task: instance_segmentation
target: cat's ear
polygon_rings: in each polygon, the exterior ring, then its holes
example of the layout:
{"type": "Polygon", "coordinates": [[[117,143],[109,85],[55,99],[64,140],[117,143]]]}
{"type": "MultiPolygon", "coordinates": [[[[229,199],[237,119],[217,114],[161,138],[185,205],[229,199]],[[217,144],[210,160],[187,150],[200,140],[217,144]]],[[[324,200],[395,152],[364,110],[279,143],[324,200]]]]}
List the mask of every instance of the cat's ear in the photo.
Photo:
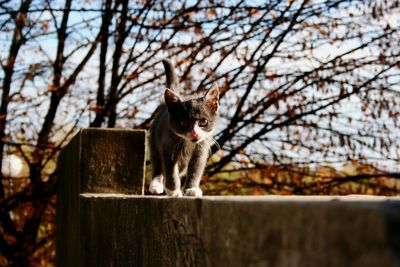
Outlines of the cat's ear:
{"type": "Polygon", "coordinates": [[[219,97],[219,90],[217,84],[214,83],[211,88],[207,91],[203,99],[204,102],[207,107],[214,112],[216,112],[218,111],[219,103],[218,105],[219,97]]]}
{"type": "Polygon", "coordinates": [[[165,103],[166,103],[168,108],[171,109],[171,108],[173,109],[181,104],[181,100],[179,96],[173,91],[172,90],[167,88],[165,91],[165,103]]]}

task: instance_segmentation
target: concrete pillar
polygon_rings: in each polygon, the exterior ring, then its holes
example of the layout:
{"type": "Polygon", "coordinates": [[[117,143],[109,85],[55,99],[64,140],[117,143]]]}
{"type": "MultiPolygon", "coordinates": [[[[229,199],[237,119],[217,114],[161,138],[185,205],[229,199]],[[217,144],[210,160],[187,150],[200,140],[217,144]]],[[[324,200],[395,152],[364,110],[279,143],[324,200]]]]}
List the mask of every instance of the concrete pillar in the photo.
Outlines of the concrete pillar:
{"type": "MultiPolygon", "coordinates": [[[[82,129],[71,141],[61,153],[58,163],[58,190],[57,213],[57,266],[80,266],[80,242],[82,233],[80,219],[81,210],[80,193],[111,193],[144,195],[145,143],[145,131],[109,129],[82,129]]],[[[113,219],[105,217],[105,220],[113,219]]]]}

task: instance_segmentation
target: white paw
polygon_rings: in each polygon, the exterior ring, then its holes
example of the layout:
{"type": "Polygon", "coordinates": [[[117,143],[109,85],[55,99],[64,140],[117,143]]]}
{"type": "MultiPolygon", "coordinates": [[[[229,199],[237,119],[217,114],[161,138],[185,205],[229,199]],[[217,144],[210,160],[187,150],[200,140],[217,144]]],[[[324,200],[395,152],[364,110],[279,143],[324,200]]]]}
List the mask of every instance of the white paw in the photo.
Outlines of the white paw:
{"type": "Polygon", "coordinates": [[[161,182],[157,179],[153,179],[151,183],[150,182],[149,190],[151,194],[162,194],[164,191],[164,186],[162,182],[161,182]]]}
{"type": "Polygon", "coordinates": [[[182,196],[182,192],[180,188],[179,188],[175,190],[170,190],[166,188],[165,189],[165,190],[168,196],[176,197],[180,197],[182,196]]]}
{"type": "Polygon", "coordinates": [[[189,196],[200,197],[203,195],[201,189],[196,187],[191,187],[193,188],[189,188],[185,190],[185,196],[189,196]]]}

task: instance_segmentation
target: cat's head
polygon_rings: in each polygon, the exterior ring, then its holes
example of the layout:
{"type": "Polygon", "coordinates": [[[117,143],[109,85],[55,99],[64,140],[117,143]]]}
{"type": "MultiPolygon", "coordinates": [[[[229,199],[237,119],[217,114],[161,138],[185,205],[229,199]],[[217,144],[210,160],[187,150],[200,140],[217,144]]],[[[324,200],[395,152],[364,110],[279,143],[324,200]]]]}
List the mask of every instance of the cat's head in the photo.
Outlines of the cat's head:
{"type": "Polygon", "coordinates": [[[180,96],[170,89],[166,89],[165,94],[165,102],[167,106],[170,117],[170,127],[179,136],[194,143],[197,143],[212,135],[212,132],[215,127],[218,118],[219,98],[219,91],[217,86],[215,83],[205,94],[203,97],[196,98],[187,100],[183,100],[180,96]]]}

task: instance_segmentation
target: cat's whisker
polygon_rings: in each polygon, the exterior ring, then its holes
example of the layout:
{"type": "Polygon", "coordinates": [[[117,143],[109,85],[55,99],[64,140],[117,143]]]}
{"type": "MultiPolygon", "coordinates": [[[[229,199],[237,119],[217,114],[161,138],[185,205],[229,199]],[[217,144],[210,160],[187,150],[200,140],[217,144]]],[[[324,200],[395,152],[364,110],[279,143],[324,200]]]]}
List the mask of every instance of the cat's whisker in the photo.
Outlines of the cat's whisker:
{"type": "Polygon", "coordinates": [[[216,139],[212,137],[211,138],[216,147],[220,150],[221,150],[221,148],[216,139]]]}
{"type": "Polygon", "coordinates": [[[210,144],[207,142],[203,142],[202,144],[206,145],[209,151],[210,156],[212,154],[212,150],[210,144]]]}

